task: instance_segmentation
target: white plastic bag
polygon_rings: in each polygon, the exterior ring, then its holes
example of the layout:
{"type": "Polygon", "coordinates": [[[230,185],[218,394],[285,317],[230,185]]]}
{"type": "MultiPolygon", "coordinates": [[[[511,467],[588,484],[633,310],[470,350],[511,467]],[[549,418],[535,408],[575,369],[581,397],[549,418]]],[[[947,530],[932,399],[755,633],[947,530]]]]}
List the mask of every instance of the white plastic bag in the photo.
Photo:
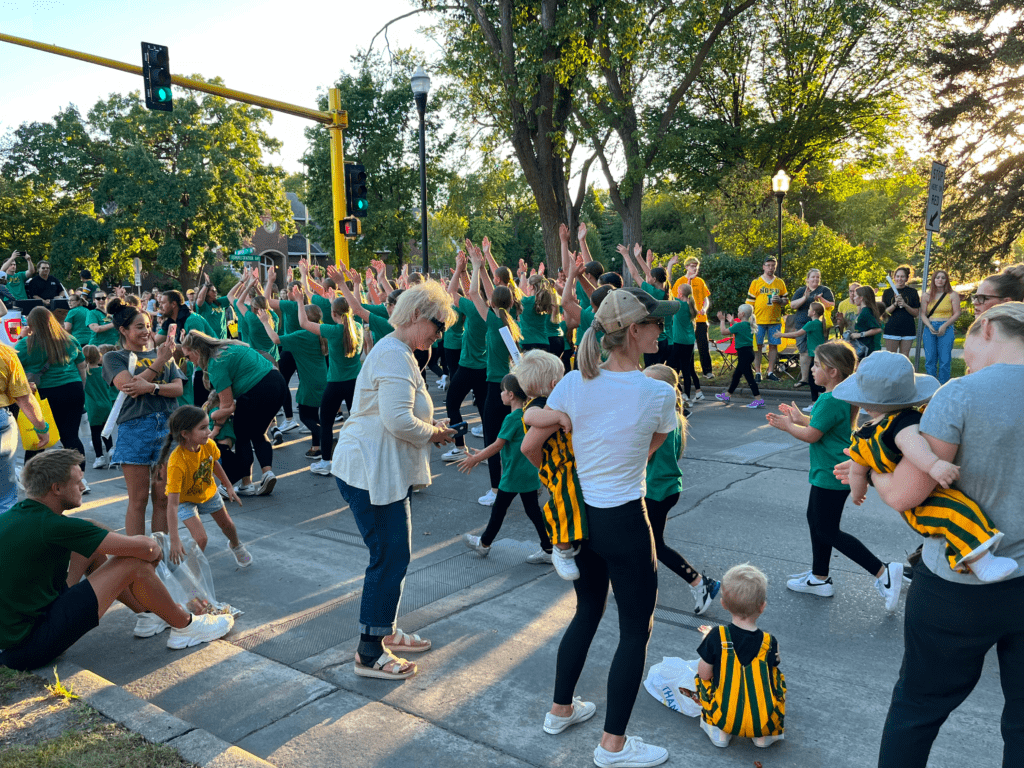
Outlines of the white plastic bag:
{"type": "Polygon", "coordinates": [[[189,538],[183,540],[186,557],[181,563],[174,565],[169,561],[170,539],[166,533],[157,532],[151,535],[163,550],[163,557],[156,568],[157,575],[164,584],[173,599],[184,607],[188,611],[196,615],[210,613],[228,613],[233,616],[240,616],[243,612],[228,604],[217,601],[209,562],[197,544],[189,538]]]}
{"type": "Polygon", "coordinates": [[[650,694],[664,705],[675,711],[690,717],[698,717],[701,713],[701,706],[688,695],[681,692],[682,687],[691,692],[695,686],[694,679],[697,673],[698,660],[686,660],[676,657],[663,657],[662,662],[652,666],[644,683],[645,687],[650,694]]]}

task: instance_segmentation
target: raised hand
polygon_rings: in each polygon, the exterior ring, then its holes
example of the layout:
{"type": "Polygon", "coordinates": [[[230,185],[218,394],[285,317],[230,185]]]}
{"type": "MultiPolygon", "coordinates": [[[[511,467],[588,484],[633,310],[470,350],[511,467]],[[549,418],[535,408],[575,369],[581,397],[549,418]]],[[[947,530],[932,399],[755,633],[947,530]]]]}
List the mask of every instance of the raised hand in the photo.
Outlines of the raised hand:
{"type": "Polygon", "coordinates": [[[580,241],[585,241],[588,230],[585,222],[580,222],[577,233],[577,239],[580,241]]]}
{"type": "Polygon", "coordinates": [[[628,249],[625,245],[620,243],[620,244],[616,246],[616,251],[625,258],[628,258],[629,253],[628,249]]]}
{"type": "Polygon", "coordinates": [[[648,267],[652,267],[653,263],[654,255],[652,250],[648,249],[646,256],[646,260],[648,267]]]}
{"type": "Polygon", "coordinates": [[[483,253],[485,257],[490,256],[491,250],[491,244],[488,237],[485,235],[482,240],[481,247],[483,253]]]}
{"type": "Polygon", "coordinates": [[[565,223],[559,223],[559,239],[563,244],[567,244],[569,240],[569,229],[565,223]]]}
{"type": "Polygon", "coordinates": [[[537,271],[539,275],[544,276],[546,269],[545,263],[542,259],[538,266],[537,271]]]}
{"type": "Polygon", "coordinates": [[[638,262],[641,258],[642,251],[640,243],[635,243],[633,250],[633,256],[638,262]]]}
{"type": "Polygon", "coordinates": [[[298,264],[298,268],[301,275],[308,276],[309,270],[309,266],[308,262],[304,259],[299,259],[298,264]]]}

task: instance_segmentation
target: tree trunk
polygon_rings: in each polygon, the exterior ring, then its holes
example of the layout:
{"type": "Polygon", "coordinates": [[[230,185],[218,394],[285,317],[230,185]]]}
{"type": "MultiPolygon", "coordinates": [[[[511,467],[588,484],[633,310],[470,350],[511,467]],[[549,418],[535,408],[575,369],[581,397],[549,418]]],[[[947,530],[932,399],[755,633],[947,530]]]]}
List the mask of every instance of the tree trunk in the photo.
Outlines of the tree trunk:
{"type": "MultiPolygon", "coordinates": [[[[633,245],[637,243],[644,245],[641,220],[642,200],[642,189],[637,185],[628,199],[621,202],[621,211],[619,206],[615,206],[621,218],[623,238],[622,243],[632,251],[633,245]]],[[[628,269],[623,268],[622,274],[625,285],[631,285],[632,277],[628,269]]]]}

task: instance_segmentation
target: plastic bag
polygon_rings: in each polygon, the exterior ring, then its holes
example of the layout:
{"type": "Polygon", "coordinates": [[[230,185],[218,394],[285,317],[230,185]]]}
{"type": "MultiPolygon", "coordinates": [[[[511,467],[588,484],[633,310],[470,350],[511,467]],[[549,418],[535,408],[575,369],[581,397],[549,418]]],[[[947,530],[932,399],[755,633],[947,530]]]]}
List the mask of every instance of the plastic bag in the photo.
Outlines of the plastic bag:
{"type": "Polygon", "coordinates": [[[174,565],[169,561],[170,545],[170,536],[162,532],[156,532],[151,536],[162,547],[163,557],[156,567],[157,576],[165,586],[172,598],[192,614],[228,614],[239,617],[243,612],[228,604],[217,601],[209,562],[195,541],[188,539],[183,540],[186,557],[181,563],[174,565]]]}
{"type": "Polygon", "coordinates": [[[699,660],[686,660],[676,657],[663,657],[662,662],[652,666],[644,683],[645,687],[650,694],[664,705],[675,711],[690,717],[699,717],[703,708],[691,696],[699,660]],[[687,692],[680,690],[685,688],[687,692]]]}

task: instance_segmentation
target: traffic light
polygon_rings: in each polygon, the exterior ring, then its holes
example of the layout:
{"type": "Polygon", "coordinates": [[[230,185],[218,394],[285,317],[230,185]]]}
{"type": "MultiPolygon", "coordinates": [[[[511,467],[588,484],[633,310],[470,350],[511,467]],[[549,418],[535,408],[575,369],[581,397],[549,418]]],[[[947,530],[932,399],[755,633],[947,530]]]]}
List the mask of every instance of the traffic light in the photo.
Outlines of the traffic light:
{"type": "Polygon", "coordinates": [[[347,211],[349,217],[365,217],[370,209],[367,194],[365,166],[359,164],[345,164],[345,180],[347,211]]]}
{"type": "Polygon", "coordinates": [[[348,238],[353,238],[358,237],[361,233],[361,224],[359,219],[354,217],[348,217],[339,221],[339,230],[342,235],[348,238]]]}
{"type": "Polygon", "coordinates": [[[151,44],[142,42],[142,52],[145,102],[148,109],[152,110],[169,112],[173,110],[171,85],[172,79],[169,67],[169,55],[167,46],[151,44]]]}

